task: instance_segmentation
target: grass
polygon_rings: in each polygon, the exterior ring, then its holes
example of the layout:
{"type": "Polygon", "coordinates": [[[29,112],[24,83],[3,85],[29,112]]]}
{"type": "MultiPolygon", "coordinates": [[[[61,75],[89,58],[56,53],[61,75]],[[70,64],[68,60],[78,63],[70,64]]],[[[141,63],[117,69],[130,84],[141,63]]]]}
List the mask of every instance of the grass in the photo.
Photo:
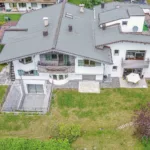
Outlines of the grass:
{"type": "Polygon", "coordinates": [[[7,90],[7,86],[0,86],[0,106],[3,102],[3,100],[6,90],[7,90]]]}
{"type": "Polygon", "coordinates": [[[21,115],[3,114],[0,115],[0,138],[9,137],[15,137],[34,138],[44,140],[49,139],[50,136],[53,137],[56,135],[55,131],[57,125],[61,123],[68,124],[80,124],[82,131],[82,136],[75,141],[72,145],[74,149],[82,149],[86,147],[88,150],[92,150],[93,147],[97,147],[98,150],[100,149],[107,150],[111,149],[120,150],[138,150],[143,148],[141,143],[133,135],[134,131],[134,127],[127,127],[121,130],[117,130],[117,127],[132,121],[134,115],[134,111],[139,109],[149,101],[150,93],[150,88],[146,89],[101,89],[101,94],[81,94],[74,90],[55,90],[53,94],[53,99],[50,113],[46,115],[41,116],[35,115],[27,115],[19,114],[21,115]]]}
{"type": "Polygon", "coordinates": [[[5,14],[1,13],[0,16],[0,22],[5,22],[5,21],[4,17],[8,17],[12,20],[10,21],[18,21],[20,19],[21,15],[22,14],[5,14]]]}
{"type": "Polygon", "coordinates": [[[1,73],[2,69],[8,64],[0,64],[0,71],[1,73]]]}
{"type": "Polygon", "coordinates": [[[143,27],[143,31],[148,31],[149,30],[147,26],[144,24],[143,27]]]}

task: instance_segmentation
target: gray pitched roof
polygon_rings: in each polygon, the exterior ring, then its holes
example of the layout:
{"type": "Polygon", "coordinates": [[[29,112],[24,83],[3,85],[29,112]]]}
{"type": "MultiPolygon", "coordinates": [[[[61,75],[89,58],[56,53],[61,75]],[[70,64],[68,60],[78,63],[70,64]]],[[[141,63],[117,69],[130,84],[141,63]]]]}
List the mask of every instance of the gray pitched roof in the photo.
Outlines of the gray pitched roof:
{"type": "Polygon", "coordinates": [[[139,43],[150,44],[150,36],[148,35],[141,34],[137,33],[125,33],[121,32],[120,26],[118,25],[116,25],[108,27],[104,30],[101,29],[95,25],[95,33],[96,45],[97,49],[99,46],[103,46],[108,45],[113,43],[122,42],[128,42],[139,43]]]}
{"type": "MultiPolygon", "coordinates": [[[[120,30],[118,26],[107,27],[105,31],[98,27],[98,21],[97,17],[98,13],[103,14],[105,10],[113,11],[109,9],[113,9],[117,16],[117,12],[121,8],[114,10],[115,3],[106,4],[105,9],[99,9],[100,5],[95,8],[96,20],[93,10],[85,9],[85,13],[80,13],[79,8],[80,7],[67,3],[64,6],[63,3],[58,4],[23,15],[15,28],[27,28],[27,31],[6,31],[3,39],[2,43],[6,44],[4,48],[0,54],[0,63],[5,62],[12,61],[13,59],[17,59],[25,57],[30,55],[34,55],[38,53],[42,53],[50,51],[56,51],[68,54],[80,56],[88,58],[96,61],[100,61],[111,64],[112,63],[111,54],[111,50],[107,45],[118,42],[122,41],[129,42],[133,42],[146,43],[150,44],[150,36],[142,35],[141,34],[123,33],[120,30]],[[43,22],[43,17],[48,17],[50,25],[47,28],[49,33],[47,37],[43,37],[42,33],[45,28],[43,22]],[[74,31],[70,32],[68,31],[68,25],[72,25],[74,31]],[[66,17],[66,13],[72,14],[73,19],[66,17]],[[104,46],[102,50],[102,46],[104,46]]],[[[135,13],[141,8],[133,5],[131,5],[134,9],[128,9],[129,13],[133,15],[139,13],[135,13]]],[[[120,12],[125,15],[124,9],[120,12]]],[[[129,6],[124,3],[125,7],[129,6]]],[[[107,14],[108,18],[111,17],[107,14]]],[[[111,16],[115,18],[116,16],[111,16]]],[[[123,8],[123,4],[121,5],[123,8]]]]}
{"type": "Polygon", "coordinates": [[[55,32],[57,27],[59,17],[62,5],[63,4],[58,4],[56,5],[52,5],[52,6],[29,13],[23,15],[15,28],[28,28],[28,31],[6,31],[4,35],[4,37],[2,43],[6,44],[1,53],[0,54],[0,61],[6,61],[17,58],[33,54],[48,50],[52,48],[53,46],[53,40],[55,36],[55,32]],[[43,37],[43,30],[45,29],[43,21],[43,17],[48,17],[49,19],[50,24],[47,29],[49,33],[50,34],[46,37],[43,37]]]}
{"type": "Polygon", "coordinates": [[[17,25],[17,28],[28,28],[28,31],[8,31],[6,32],[2,42],[6,44],[3,50],[0,55],[0,62],[8,61],[22,57],[24,57],[35,54],[53,50],[69,54],[76,55],[88,58],[93,60],[106,62],[107,63],[112,63],[111,55],[110,52],[110,48],[105,47],[103,51],[95,49],[95,43],[92,26],[94,21],[93,14],[92,10],[85,9],[85,13],[80,13],[79,8],[80,7],[67,3],[66,2],[64,10],[64,14],[62,11],[62,4],[53,5],[47,8],[23,15],[17,25]],[[49,33],[48,37],[43,37],[42,32],[44,30],[43,17],[49,17],[50,26],[47,28],[49,33]],[[66,18],[65,15],[66,13],[70,13],[73,15],[73,19],[66,18]],[[73,32],[70,33],[68,30],[68,25],[73,24],[73,32]],[[61,13],[63,16],[63,18],[60,18],[61,13]]]}
{"type": "Polygon", "coordinates": [[[106,5],[102,10],[101,6],[96,6],[95,9],[96,15],[99,19],[99,24],[107,23],[110,22],[122,19],[127,19],[131,17],[129,16],[143,16],[145,15],[141,7],[137,5],[133,6],[135,5],[126,5],[125,3],[125,5],[118,3],[120,4],[116,3],[118,4],[115,3],[117,5],[113,5],[114,3],[111,5],[108,5],[111,3],[105,4],[106,5]],[[113,7],[108,7],[108,6],[112,6],[113,7]],[[118,5],[118,9],[117,7],[118,5]]]}
{"type": "Polygon", "coordinates": [[[107,23],[110,22],[122,19],[126,19],[130,17],[126,9],[117,8],[119,9],[115,9],[99,13],[99,24],[107,23]]]}

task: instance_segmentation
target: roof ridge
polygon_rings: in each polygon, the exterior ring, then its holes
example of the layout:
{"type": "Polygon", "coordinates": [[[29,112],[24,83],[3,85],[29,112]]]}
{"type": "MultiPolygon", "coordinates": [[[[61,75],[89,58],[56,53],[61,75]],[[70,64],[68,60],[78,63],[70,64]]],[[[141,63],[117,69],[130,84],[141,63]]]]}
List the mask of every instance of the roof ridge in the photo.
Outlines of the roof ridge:
{"type": "Polygon", "coordinates": [[[60,15],[58,21],[58,25],[56,29],[54,38],[53,43],[52,49],[55,49],[56,47],[59,35],[61,25],[63,16],[64,14],[65,5],[67,1],[68,0],[64,0],[61,8],[60,15]]]}

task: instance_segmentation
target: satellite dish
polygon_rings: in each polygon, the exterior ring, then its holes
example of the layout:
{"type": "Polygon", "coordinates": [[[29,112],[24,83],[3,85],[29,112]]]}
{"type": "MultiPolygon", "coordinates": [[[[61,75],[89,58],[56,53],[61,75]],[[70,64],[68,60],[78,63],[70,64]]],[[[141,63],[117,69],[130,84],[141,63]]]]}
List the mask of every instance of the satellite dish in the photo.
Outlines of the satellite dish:
{"type": "Polygon", "coordinates": [[[133,32],[137,32],[138,31],[138,27],[136,26],[135,26],[132,28],[133,32]]]}

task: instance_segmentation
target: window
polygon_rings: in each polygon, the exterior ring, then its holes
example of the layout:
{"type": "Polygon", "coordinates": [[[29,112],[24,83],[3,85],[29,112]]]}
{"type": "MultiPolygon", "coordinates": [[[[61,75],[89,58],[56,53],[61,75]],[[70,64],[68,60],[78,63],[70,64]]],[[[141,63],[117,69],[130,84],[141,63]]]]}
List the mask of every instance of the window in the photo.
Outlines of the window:
{"type": "Polygon", "coordinates": [[[52,54],[52,59],[55,59],[53,60],[57,59],[57,54],[52,54]]]}
{"type": "Polygon", "coordinates": [[[114,50],[114,55],[118,55],[117,56],[119,55],[119,50],[114,50]]]}
{"type": "Polygon", "coordinates": [[[18,70],[19,77],[20,76],[38,76],[39,75],[37,70],[33,70],[29,71],[18,70]]]}
{"type": "Polygon", "coordinates": [[[16,8],[17,7],[17,3],[9,3],[10,8],[16,8]]]}
{"type": "Polygon", "coordinates": [[[84,60],[84,65],[86,65],[84,66],[89,65],[89,60],[84,60]]]}
{"type": "Polygon", "coordinates": [[[33,8],[37,7],[37,3],[31,3],[31,7],[35,7],[33,8]]]}
{"type": "Polygon", "coordinates": [[[122,21],[122,25],[127,25],[128,22],[126,21],[122,21]]]}
{"type": "Polygon", "coordinates": [[[59,75],[59,80],[62,80],[63,79],[63,75],[59,75]]]}
{"type": "Polygon", "coordinates": [[[86,59],[84,60],[78,60],[78,66],[100,66],[102,64],[94,61],[91,61],[86,59]]]}
{"type": "Polygon", "coordinates": [[[57,80],[57,75],[53,75],[53,79],[56,80],[57,80]]]}
{"type": "Polygon", "coordinates": [[[26,3],[19,3],[19,7],[23,8],[26,7],[26,3]]]}
{"type": "Polygon", "coordinates": [[[65,75],[65,79],[68,78],[68,75],[65,75]]]}
{"type": "Polygon", "coordinates": [[[24,64],[27,64],[32,62],[32,57],[26,57],[28,58],[21,59],[18,61],[24,64]]]}
{"type": "Polygon", "coordinates": [[[113,66],[112,70],[115,71],[117,71],[117,66],[113,66]]]}

